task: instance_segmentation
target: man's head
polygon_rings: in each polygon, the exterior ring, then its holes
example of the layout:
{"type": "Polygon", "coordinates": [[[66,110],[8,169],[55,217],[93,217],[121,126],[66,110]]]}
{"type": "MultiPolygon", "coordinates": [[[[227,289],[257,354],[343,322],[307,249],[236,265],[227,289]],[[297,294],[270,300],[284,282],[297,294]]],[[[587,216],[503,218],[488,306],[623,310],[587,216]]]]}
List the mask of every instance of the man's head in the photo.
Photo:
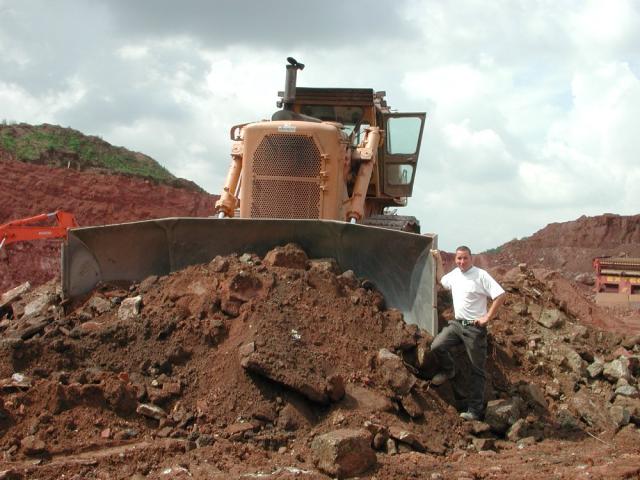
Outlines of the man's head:
{"type": "Polygon", "coordinates": [[[472,255],[469,247],[465,246],[460,246],[456,248],[455,257],[455,262],[462,272],[465,272],[470,269],[473,265],[472,255]]]}

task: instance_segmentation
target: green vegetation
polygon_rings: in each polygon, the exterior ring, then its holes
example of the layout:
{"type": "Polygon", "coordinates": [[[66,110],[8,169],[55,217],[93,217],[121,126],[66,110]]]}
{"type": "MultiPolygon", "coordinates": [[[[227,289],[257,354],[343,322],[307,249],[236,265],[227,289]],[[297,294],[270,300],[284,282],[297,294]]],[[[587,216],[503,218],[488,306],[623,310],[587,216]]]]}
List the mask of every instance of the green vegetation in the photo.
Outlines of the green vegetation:
{"type": "Polygon", "coordinates": [[[138,176],[153,179],[163,183],[171,182],[177,178],[149,156],[133,152],[121,147],[115,147],[97,137],[85,135],[73,129],[46,124],[35,126],[24,124],[7,125],[4,121],[0,126],[0,148],[18,161],[79,169],[104,169],[122,174],[138,176]]]}

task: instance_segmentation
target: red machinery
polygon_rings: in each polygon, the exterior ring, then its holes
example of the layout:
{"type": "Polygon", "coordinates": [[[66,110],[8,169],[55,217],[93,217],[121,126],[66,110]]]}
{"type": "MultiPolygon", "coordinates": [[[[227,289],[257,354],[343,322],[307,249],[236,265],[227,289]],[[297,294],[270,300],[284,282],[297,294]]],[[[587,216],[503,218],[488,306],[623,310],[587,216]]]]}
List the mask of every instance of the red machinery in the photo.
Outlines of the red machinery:
{"type": "Polygon", "coordinates": [[[640,258],[616,257],[597,257],[593,260],[593,264],[596,274],[596,302],[600,304],[621,304],[640,303],[640,258]]]}
{"type": "Polygon", "coordinates": [[[43,239],[67,239],[67,230],[78,226],[75,218],[73,214],[63,211],[57,211],[52,213],[42,214],[36,216],[9,222],[0,226],[0,249],[9,244],[20,241],[25,241],[43,239]],[[39,223],[55,221],[55,225],[48,226],[38,225],[39,223]]]}

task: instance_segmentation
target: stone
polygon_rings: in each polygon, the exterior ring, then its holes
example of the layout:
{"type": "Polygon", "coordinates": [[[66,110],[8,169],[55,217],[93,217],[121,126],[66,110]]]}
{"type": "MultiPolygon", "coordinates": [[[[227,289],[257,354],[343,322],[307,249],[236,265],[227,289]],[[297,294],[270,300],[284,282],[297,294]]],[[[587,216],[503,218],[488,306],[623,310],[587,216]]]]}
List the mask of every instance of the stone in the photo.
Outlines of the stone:
{"type": "Polygon", "coordinates": [[[566,348],[562,350],[561,355],[562,355],[561,364],[577,375],[582,376],[586,375],[587,364],[582,358],[579,353],[574,350],[570,348],[566,348]]]}
{"type": "Polygon", "coordinates": [[[587,373],[590,379],[591,378],[596,378],[602,374],[604,369],[604,362],[600,359],[596,358],[593,363],[590,364],[587,368],[587,373]]]}
{"type": "Polygon", "coordinates": [[[287,431],[294,431],[300,428],[311,426],[315,423],[316,419],[315,415],[307,403],[301,400],[292,400],[291,403],[287,403],[280,411],[277,418],[276,423],[278,427],[287,431]]]}
{"type": "Polygon", "coordinates": [[[151,275],[147,277],[139,284],[139,291],[142,293],[146,293],[158,280],[158,276],[156,275],[151,275]]]}
{"type": "Polygon", "coordinates": [[[122,320],[130,320],[136,318],[140,313],[141,308],[142,304],[142,296],[138,295],[139,296],[127,298],[123,300],[118,310],[118,318],[122,320]]]}
{"type": "Polygon", "coordinates": [[[220,256],[216,256],[209,264],[209,268],[214,272],[218,273],[222,273],[228,271],[229,265],[229,261],[225,258],[220,256]]]}
{"type": "Polygon", "coordinates": [[[137,413],[147,417],[159,420],[167,416],[166,412],[160,407],[152,404],[139,404],[136,410],[137,413]]]}
{"type": "Polygon", "coordinates": [[[489,401],[486,409],[484,422],[488,424],[494,432],[500,433],[504,433],[522,416],[523,406],[523,401],[518,397],[514,397],[508,400],[502,399],[489,401]]]}
{"type": "Polygon", "coordinates": [[[380,349],[376,357],[377,365],[387,386],[397,395],[402,396],[408,394],[415,384],[417,380],[413,374],[407,370],[402,360],[399,356],[392,353],[386,349],[380,349]]]}
{"type": "Polygon", "coordinates": [[[609,408],[609,415],[614,424],[616,428],[620,428],[628,424],[629,424],[631,415],[629,411],[623,406],[619,405],[615,405],[609,408]]]}
{"type": "Polygon", "coordinates": [[[604,429],[610,425],[609,419],[606,411],[599,402],[594,401],[593,396],[588,389],[583,387],[569,399],[569,407],[576,417],[583,420],[592,427],[604,429]]]}
{"type": "Polygon", "coordinates": [[[7,291],[0,296],[0,308],[5,306],[20,298],[24,293],[28,292],[31,288],[31,285],[28,281],[24,283],[7,291]]]}
{"type": "Polygon", "coordinates": [[[319,470],[334,477],[341,478],[348,478],[361,474],[374,467],[377,462],[375,453],[371,446],[372,437],[370,432],[364,429],[355,430],[349,429],[340,429],[315,437],[311,444],[314,461],[319,470]]]}
{"type": "Polygon", "coordinates": [[[546,409],[548,405],[545,397],[544,393],[540,387],[533,383],[525,385],[524,390],[525,394],[536,404],[541,407],[546,409]]]}
{"type": "Polygon", "coordinates": [[[625,358],[619,358],[604,364],[602,375],[611,382],[616,382],[618,379],[623,378],[629,380],[631,377],[629,369],[629,360],[625,358]]]}
{"type": "Polygon", "coordinates": [[[346,392],[345,397],[340,404],[348,409],[357,409],[372,413],[379,412],[394,412],[396,409],[393,402],[387,397],[374,390],[351,383],[346,384],[346,392]]]}
{"type": "Polygon", "coordinates": [[[553,329],[561,327],[565,323],[566,317],[564,313],[557,309],[543,308],[540,315],[536,320],[539,324],[549,329],[553,329]]]}
{"type": "Polygon", "coordinates": [[[230,440],[239,440],[245,437],[245,433],[246,434],[253,431],[255,427],[252,423],[248,422],[237,422],[226,427],[225,432],[230,440]]]}
{"type": "Polygon", "coordinates": [[[47,293],[48,294],[42,294],[37,297],[33,300],[26,304],[24,311],[24,316],[26,317],[43,315],[46,313],[50,306],[54,304],[55,300],[55,295],[47,293]]]}
{"type": "Polygon", "coordinates": [[[424,445],[420,440],[417,435],[409,431],[393,426],[389,427],[389,436],[398,442],[404,443],[411,446],[414,451],[424,452],[426,449],[424,445]]]}
{"type": "Polygon", "coordinates": [[[327,385],[326,389],[329,399],[333,402],[337,402],[341,400],[345,395],[345,383],[343,378],[339,375],[331,375],[327,380],[327,385]]]}
{"type": "Polygon", "coordinates": [[[20,443],[21,447],[26,455],[37,455],[46,452],[46,447],[44,442],[33,435],[22,438],[20,443]]]}
{"type": "Polygon", "coordinates": [[[421,417],[424,415],[424,411],[418,400],[414,394],[411,391],[410,393],[401,398],[400,402],[403,408],[411,418],[416,419],[421,417]]]}
{"type": "Polygon", "coordinates": [[[639,398],[640,396],[639,392],[637,388],[631,385],[623,385],[615,389],[615,395],[619,395],[632,398],[639,398]]]}
{"type": "Polygon", "coordinates": [[[264,258],[264,263],[273,266],[297,269],[306,269],[308,261],[308,258],[304,250],[300,246],[290,243],[282,247],[276,247],[267,253],[264,258]]]}
{"type": "Polygon", "coordinates": [[[557,413],[556,418],[560,426],[565,429],[570,430],[579,428],[579,423],[578,419],[574,416],[566,406],[559,408],[557,413]]]}
{"type": "Polygon", "coordinates": [[[490,438],[473,438],[472,442],[477,451],[495,450],[495,443],[494,439],[490,438]]]}
{"type": "Polygon", "coordinates": [[[112,305],[110,301],[98,295],[93,295],[85,305],[85,307],[98,314],[102,314],[107,312],[111,309],[112,305]]]}
{"type": "Polygon", "coordinates": [[[506,436],[508,440],[512,442],[516,442],[521,439],[527,436],[526,427],[526,422],[524,419],[520,418],[510,427],[508,431],[506,436]]]}

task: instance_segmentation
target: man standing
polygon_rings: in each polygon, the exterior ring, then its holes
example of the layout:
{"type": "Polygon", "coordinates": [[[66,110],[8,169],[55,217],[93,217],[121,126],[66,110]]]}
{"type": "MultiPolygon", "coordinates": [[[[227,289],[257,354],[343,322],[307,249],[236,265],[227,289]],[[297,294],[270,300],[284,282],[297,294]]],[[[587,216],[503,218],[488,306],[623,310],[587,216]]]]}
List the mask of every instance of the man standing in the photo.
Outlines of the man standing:
{"type": "Polygon", "coordinates": [[[493,317],[505,298],[505,293],[502,287],[484,270],[474,266],[470,249],[464,245],[456,248],[455,257],[456,268],[444,276],[442,259],[438,250],[431,250],[436,263],[436,276],[437,282],[452,293],[455,317],[433,340],[431,350],[437,358],[442,371],[433,377],[432,382],[436,387],[455,376],[455,365],[449,350],[453,346],[463,343],[471,363],[470,383],[468,389],[468,409],[459,416],[467,420],[477,420],[481,418],[484,411],[485,364],[487,353],[487,336],[486,325],[493,317]],[[490,307],[487,311],[487,301],[490,297],[493,301],[490,307]]]}

